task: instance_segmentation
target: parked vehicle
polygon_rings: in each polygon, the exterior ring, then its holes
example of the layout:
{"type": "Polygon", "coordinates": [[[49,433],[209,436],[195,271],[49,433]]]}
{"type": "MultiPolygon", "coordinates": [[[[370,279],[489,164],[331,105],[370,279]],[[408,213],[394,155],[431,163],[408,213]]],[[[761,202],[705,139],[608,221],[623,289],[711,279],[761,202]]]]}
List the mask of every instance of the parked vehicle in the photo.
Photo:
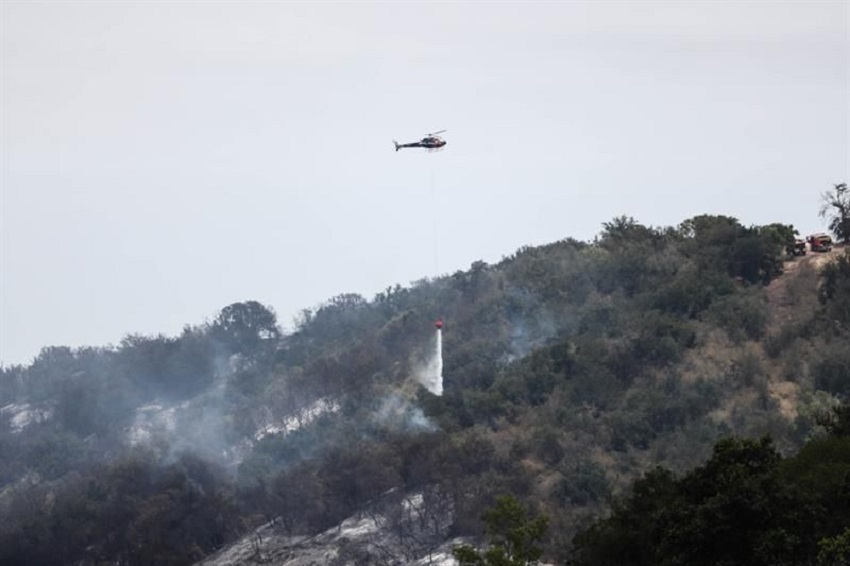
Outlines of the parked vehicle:
{"type": "Polygon", "coordinates": [[[833,242],[831,237],[827,234],[823,233],[809,235],[808,240],[809,247],[812,251],[821,252],[828,252],[832,250],[833,242]]]}
{"type": "Polygon", "coordinates": [[[793,247],[789,252],[796,256],[801,256],[806,255],[807,251],[806,246],[806,241],[796,237],[793,247]]]}

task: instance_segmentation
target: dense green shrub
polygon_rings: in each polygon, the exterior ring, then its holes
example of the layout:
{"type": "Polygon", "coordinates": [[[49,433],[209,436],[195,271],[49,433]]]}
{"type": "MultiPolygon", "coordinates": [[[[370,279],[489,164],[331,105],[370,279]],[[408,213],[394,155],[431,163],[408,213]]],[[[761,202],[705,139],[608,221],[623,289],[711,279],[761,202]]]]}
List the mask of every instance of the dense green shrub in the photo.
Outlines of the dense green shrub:
{"type": "Polygon", "coordinates": [[[583,460],[573,464],[568,464],[561,467],[561,478],[556,485],[553,492],[554,497],[563,504],[576,505],[585,505],[603,501],[610,495],[611,489],[603,467],[591,460],[583,460]]]}
{"type": "Polygon", "coordinates": [[[769,308],[764,294],[757,289],[751,289],[722,297],[713,303],[703,314],[703,318],[713,324],[725,329],[731,340],[738,342],[746,340],[758,340],[763,337],[769,314],[769,308]]]}
{"type": "Polygon", "coordinates": [[[843,340],[841,344],[837,341],[832,343],[832,347],[825,352],[820,360],[814,365],[813,372],[815,380],[815,387],[836,394],[844,396],[850,396],[850,348],[843,340]]]}

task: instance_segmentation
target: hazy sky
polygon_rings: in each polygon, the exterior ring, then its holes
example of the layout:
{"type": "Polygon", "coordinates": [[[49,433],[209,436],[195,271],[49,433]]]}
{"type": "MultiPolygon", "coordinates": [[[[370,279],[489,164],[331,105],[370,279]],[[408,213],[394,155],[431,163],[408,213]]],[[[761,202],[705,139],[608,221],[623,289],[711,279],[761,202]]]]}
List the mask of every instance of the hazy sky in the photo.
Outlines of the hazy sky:
{"type": "Polygon", "coordinates": [[[747,224],[792,222],[803,234],[825,228],[817,214],[819,193],[850,177],[850,1],[680,1],[336,3],[189,1],[2,1],[2,114],[0,118],[0,361],[28,363],[43,345],[108,345],[131,333],[176,335],[184,324],[201,324],[231,302],[254,299],[273,306],[285,328],[297,312],[345,291],[371,296],[387,286],[466,268],[475,260],[495,262],[520,247],[570,237],[592,239],[605,221],[623,213],[651,225],[672,225],[699,213],[728,214],[747,224]],[[412,141],[443,127],[448,145],[441,153],[393,149],[392,140],[412,141]]]}

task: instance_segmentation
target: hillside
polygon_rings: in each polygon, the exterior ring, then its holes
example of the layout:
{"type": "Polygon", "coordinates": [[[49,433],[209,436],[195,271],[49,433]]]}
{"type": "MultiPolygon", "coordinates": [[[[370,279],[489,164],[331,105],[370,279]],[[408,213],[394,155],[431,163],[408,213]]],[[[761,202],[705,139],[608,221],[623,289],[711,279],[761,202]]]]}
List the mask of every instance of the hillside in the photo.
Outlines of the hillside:
{"type": "MultiPolygon", "coordinates": [[[[544,543],[546,560],[563,561],[573,554],[573,537],[608,510],[612,497],[627,493],[633,481],[658,464],[679,474],[705,463],[720,438],[770,436],[782,455],[794,454],[819,431],[818,418],[850,393],[848,344],[850,261],[842,250],[790,259],[784,251],[794,228],[780,224],[747,227],[729,216],[698,216],[675,227],[651,228],[626,217],[612,219],[593,242],[567,240],[521,249],[494,265],[476,261],[468,270],[386,289],[371,299],[348,293],[304,312],[294,333],[281,334],[272,309],[252,301],[228,305],[211,323],[185,328],[180,337],[127,336],[119,346],[80,349],[46,348],[31,365],[0,370],[0,518],[0,562],[6,564],[195,563],[249,534],[236,548],[249,548],[253,529],[293,546],[323,535],[326,560],[376,562],[391,540],[402,547],[400,563],[446,552],[448,540],[483,536],[482,514],[500,494],[511,494],[551,520],[544,543]],[[434,395],[422,385],[421,370],[435,350],[434,320],[442,319],[443,396],[434,395]],[[328,537],[336,525],[379,517],[387,532],[362,544],[328,537]],[[416,529],[396,510],[415,499],[416,529]]],[[[257,546],[277,564],[289,564],[282,549],[257,546]]]]}

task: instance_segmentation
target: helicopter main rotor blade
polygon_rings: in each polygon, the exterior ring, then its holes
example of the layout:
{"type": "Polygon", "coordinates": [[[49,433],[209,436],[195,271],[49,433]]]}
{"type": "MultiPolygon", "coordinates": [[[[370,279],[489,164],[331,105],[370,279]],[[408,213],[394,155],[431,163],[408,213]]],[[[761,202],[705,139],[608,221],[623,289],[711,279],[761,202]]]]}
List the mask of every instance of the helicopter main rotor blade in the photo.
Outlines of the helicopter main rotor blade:
{"type": "Polygon", "coordinates": [[[429,134],[427,135],[431,136],[446,132],[449,131],[446,129],[445,129],[432,133],[429,134]]]}

